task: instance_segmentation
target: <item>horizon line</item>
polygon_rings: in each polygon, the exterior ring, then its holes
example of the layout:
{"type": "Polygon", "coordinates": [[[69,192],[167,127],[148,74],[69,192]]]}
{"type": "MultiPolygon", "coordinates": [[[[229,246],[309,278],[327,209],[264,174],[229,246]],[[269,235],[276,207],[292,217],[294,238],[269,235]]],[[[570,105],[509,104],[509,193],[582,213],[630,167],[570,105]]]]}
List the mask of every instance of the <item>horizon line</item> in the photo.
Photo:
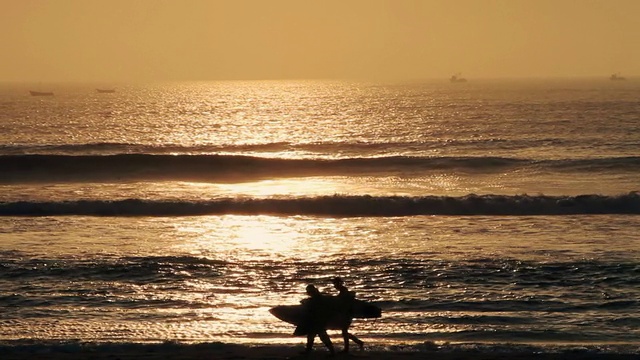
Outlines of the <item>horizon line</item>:
{"type": "MultiPolygon", "coordinates": [[[[62,79],[40,80],[26,79],[22,80],[10,79],[0,79],[0,83],[44,84],[48,83],[101,84],[128,84],[151,83],[195,82],[241,82],[296,81],[342,81],[365,82],[387,83],[410,82],[418,82],[449,81],[450,77],[426,77],[404,78],[358,78],[304,77],[292,77],[290,78],[232,78],[210,79],[160,79],[112,80],[100,79],[68,80],[62,79]]],[[[463,76],[466,80],[475,81],[508,80],[541,80],[582,79],[593,79],[610,80],[611,74],[607,75],[542,75],[520,76],[481,76],[475,77],[463,76]]],[[[623,75],[622,77],[626,79],[635,79],[639,75],[623,75]]]]}

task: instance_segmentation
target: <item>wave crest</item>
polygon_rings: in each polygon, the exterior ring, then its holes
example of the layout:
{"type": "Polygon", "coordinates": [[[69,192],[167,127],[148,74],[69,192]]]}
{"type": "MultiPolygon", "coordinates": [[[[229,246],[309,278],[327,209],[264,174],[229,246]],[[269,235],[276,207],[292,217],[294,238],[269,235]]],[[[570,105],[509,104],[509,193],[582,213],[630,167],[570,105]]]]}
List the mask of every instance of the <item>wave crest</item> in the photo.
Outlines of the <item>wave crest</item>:
{"type": "Polygon", "coordinates": [[[120,154],[116,155],[8,155],[0,156],[0,182],[34,181],[115,181],[136,179],[169,180],[242,181],[271,178],[310,176],[398,174],[421,174],[437,171],[455,171],[479,173],[488,173],[526,169],[537,171],[591,172],[598,171],[606,172],[611,171],[636,172],[640,170],[640,157],[621,157],[574,159],[540,160],[500,157],[418,157],[406,156],[360,157],[337,159],[295,159],[271,158],[237,155],[179,155],[120,154]]]}
{"type": "Polygon", "coordinates": [[[347,196],[339,195],[314,197],[282,198],[229,198],[204,201],[160,201],[136,199],[130,199],[114,201],[88,200],[42,202],[38,201],[21,201],[0,203],[0,216],[51,216],[74,215],[105,216],[181,216],[233,214],[242,215],[298,215],[346,217],[357,216],[470,215],[561,215],[584,214],[640,214],[640,196],[636,191],[628,194],[615,196],[595,195],[564,196],[494,195],[469,195],[460,197],[438,196],[411,197],[405,196],[347,196]]]}

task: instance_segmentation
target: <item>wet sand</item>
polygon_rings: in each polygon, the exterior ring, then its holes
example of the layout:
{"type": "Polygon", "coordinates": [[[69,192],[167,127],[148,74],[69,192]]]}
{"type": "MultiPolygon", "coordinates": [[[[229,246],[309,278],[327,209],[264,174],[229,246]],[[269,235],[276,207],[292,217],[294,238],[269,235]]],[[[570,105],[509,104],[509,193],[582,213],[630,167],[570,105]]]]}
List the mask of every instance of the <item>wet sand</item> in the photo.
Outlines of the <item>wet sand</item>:
{"type": "Polygon", "coordinates": [[[189,360],[194,359],[218,359],[225,360],[258,359],[274,360],[279,359],[369,359],[398,360],[428,359],[433,360],[461,360],[465,359],[484,360],[534,360],[559,359],[566,360],[588,360],[592,359],[615,360],[628,360],[640,358],[640,353],[609,353],[590,350],[575,350],[545,353],[537,351],[508,350],[504,348],[500,351],[486,351],[475,349],[437,349],[407,350],[400,347],[390,349],[374,348],[376,349],[355,350],[350,354],[339,353],[331,357],[326,349],[318,347],[310,354],[301,354],[302,345],[255,345],[253,346],[217,343],[211,343],[190,345],[167,343],[158,344],[48,345],[0,346],[0,358],[5,360],[28,359],[70,360],[87,359],[121,360],[138,359],[154,360],[167,359],[189,360]]]}

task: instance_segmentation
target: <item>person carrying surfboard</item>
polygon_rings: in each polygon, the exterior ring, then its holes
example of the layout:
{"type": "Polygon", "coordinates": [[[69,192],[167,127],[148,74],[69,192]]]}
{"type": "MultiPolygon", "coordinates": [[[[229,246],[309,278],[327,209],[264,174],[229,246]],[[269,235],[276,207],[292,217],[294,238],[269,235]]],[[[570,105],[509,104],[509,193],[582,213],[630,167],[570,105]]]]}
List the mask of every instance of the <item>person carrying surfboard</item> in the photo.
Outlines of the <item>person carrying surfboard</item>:
{"type": "Polygon", "coordinates": [[[353,308],[355,300],[355,292],[351,291],[344,285],[344,281],[339,277],[336,277],[331,280],[334,287],[340,293],[338,294],[339,318],[340,328],[344,342],[344,349],[341,351],[348,354],[349,350],[349,339],[353,340],[359,347],[361,351],[364,347],[364,342],[352,334],[348,332],[349,328],[350,327],[354,316],[354,312],[353,308]]]}
{"type": "Polygon", "coordinates": [[[331,341],[326,331],[328,322],[332,311],[332,305],[329,301],[328,297],[321,294],[319,290],[314,285],[310,284],[306,286],[306,291],[309,297],[301,301],[306,310],[305,317],[301,324],[296,327],[293,335],[307,335],[307,341],[305,351],[306,354],[313,349],[313,345],[316,335],[320,338],[331,354],[335,355],[335,350],[331,341]]]}
{"type": "Polygon", "coordinates": [[[335,296],[323,294],[313,285],[307,285],[306,291],[309,297],[304,299],[297,305],[280,305],[269,309],[270,313],[280,320],[296,326],[293,336],[307,336],[306,352],[311,351],[316,334],[320,337],[333,354],[333,346],[327,334],[327,329],[343,330],[343,337],[347,345],[343,351],[348,353],[348,340],[351,339],[363,349],[363,342],[348,332],[352,319],[357,318],[367,319],[378,318],[382,317],[382,309],[374,304],[365,300],[355,299],[355,294],[346,288],[342,280],[334,280],[338,292],[343,294],[345,305],[343,305],[339,295],[335,296]]]}

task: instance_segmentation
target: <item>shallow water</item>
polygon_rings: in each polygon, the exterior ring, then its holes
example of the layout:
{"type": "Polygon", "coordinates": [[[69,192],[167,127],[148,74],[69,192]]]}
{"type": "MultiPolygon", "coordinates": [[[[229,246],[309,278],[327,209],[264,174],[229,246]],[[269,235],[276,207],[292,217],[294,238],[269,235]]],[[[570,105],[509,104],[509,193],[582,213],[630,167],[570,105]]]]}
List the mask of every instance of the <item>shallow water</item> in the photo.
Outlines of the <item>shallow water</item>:
{"type": "Polygon", "coordinates": [[[485,341],[602,342],[636,342],[638,337],[638,273],[637,216],[496,217],[421,216],[396,218],[338,218],[243,216],[221,216],[142,218],[45,217],[39,218],[2,218],[3,285],[5,310],[3,339],[36,338],[138,341],[186,340],[191,341],[254,341],[293,342],[291,325],[276,321],[266,310],[278,304],[294,304],[303,298],[305,283],[312,282],[328,290],[330,276],[343,276],[359,298],[376,301],[385,311],[382,319],[355,321],[354,332],[370,341],[485,341]]]}

